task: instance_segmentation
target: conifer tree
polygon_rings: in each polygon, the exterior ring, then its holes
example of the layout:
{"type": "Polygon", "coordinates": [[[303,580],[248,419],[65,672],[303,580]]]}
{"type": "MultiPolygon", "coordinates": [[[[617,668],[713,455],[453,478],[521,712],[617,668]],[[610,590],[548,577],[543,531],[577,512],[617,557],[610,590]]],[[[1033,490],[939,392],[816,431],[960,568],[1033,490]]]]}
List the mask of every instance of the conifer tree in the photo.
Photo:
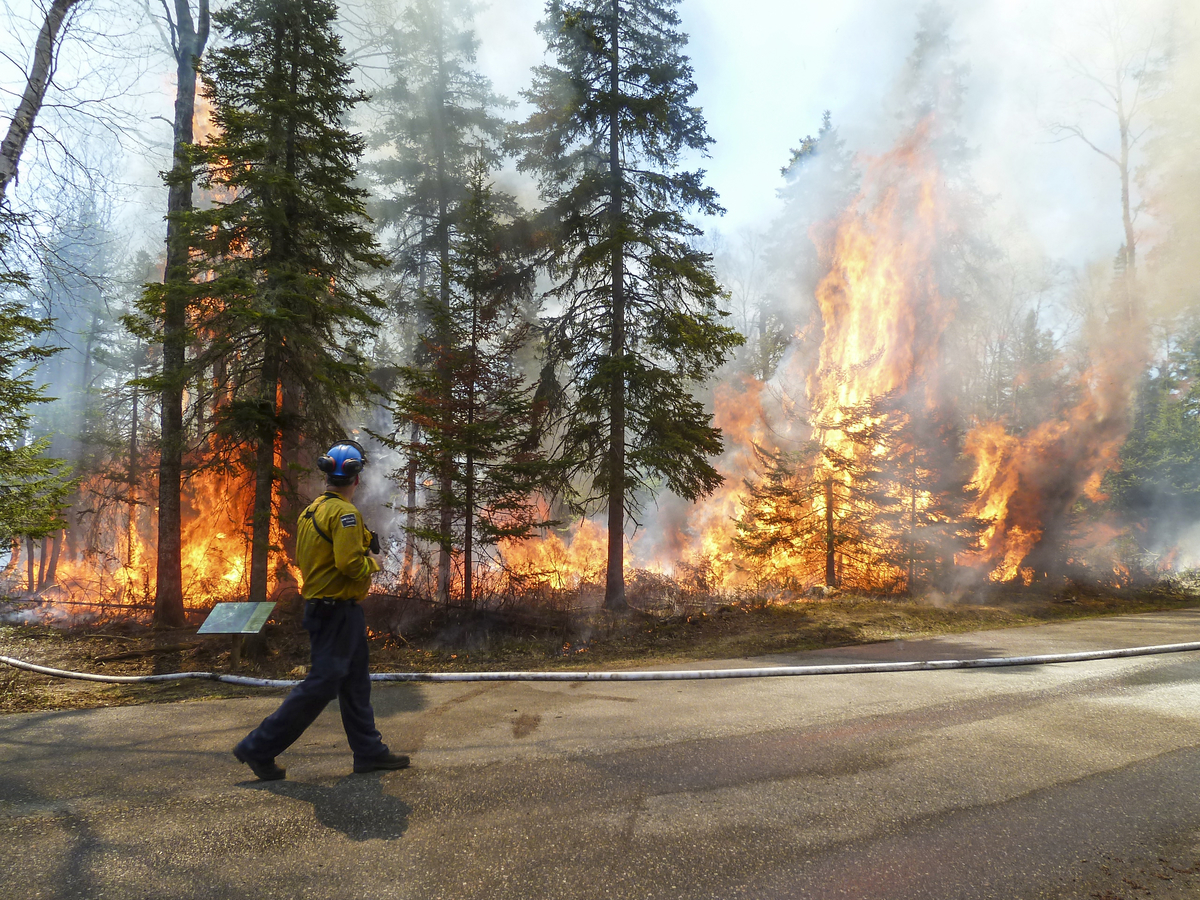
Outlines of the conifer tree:
{"type": "Polygon", "coordinates": [[[41,539],[64,526],[62,514],[74,486],[68,469],[61,460],[45,457],[51,441],[47,438],[30,441],[31,407],[48,399],[36,382],[34,370],[40,362],[53,356],[58,350],[39,340],[52,331],[51,322],[30,317],[18,303],[7,296],[8,290],[27,281],[22,274],[0,273],[0,547],[11,546],[16,538],[41,539]]]}
{"type": "Polygon", "coordinates": [[[557,282],[550,295],[562,310],[550,319],[552,362],[558,364],[564,389],[563,445],[578,477],[589,481],[581,506],[608,511],[608,550],[605,607],[624,608],[624,538],[626,522],[637,512],[637,492],[663,486],[689,501],[707,495],[722,481],[709,459],[721,451],[720,432],[691,390],[715,370],[743,339],[721,323],[721,290],[714,277],[711,256],[692,246],[700,231],[685,215],[689,210],[712,216],[721,212],[715,192],[704,184],[703,171],[681,171],[681,154],[706,151],[711,143],[701,111],[690,102],[696,91],[674,0],[550,0],[540,29],[555,61],[536,69],[532,88],[525,95],[535,110],[519,131],[524,155],[518,167],[536,175],[556,229],[550,272],[557,282]]]}
{"type": "MultiPolygon", "coordinates": [[[[820,231],[829,228],[852,203],[859,189],[860,174],[854,160],[832,119],[831,112],[825,111],[818,134],[805,136],[798,147],[792,149],[787,165],[780,170],[785,184],[776,192],[783,205],[782,214],[772,227],[771,255],[793,297],[811,298],[822,275],[821,248],[814,240],[814,233],[820,239],[820,231]]],[[[789,320],[797,319],[796,310],[790,310],[789,320]]]]}
{"type": "Polygon", "coordinates": [[[416,535],[438,546],[462,551],[464,603],[475,600],[475,563],[482,550],[506,539],[522,539],[550,524],[539,501],[556,469],[541,452],[534,386],[525,384],[515,361],[529,341],[531,329],[526,301],[532,292],[534,270],[527,260],[526,241],[512,199],[489,186],[486,160],[481,156],[474,164],[469,194],[458,210],[449,256],[450,305],[433,307],[423,342],[428,366],[412,365],[403,370],[404,388],[396,399],[397,424],[417,423],[419,439],[403,446],[422,471],[439,472],[448,459],[450,477],[436,484],[428,509],[415,511],[416,535]],[[444,511],[451,510],[451,531],[444,530],[444,511]]]}
{"type": "MultiPolygon", "coordinates": [[[[504,123],[496,112],[507,104],[475,68],[478,41],[471,26],[478,5],[472,0],[415,0],[405,11],[387,51],[397,81],[380,92],[378,100],[384,114],[372,141],[386,153],[372,168],[381,192],[379,222],[390,231],[395,262],[402,275],[407,308],[416,314],[417,332],[425,337],[415,349],[412,365],[423,371],[424,391],[440,383],[444,407],[452,407],[450,355],[425,352],[430,346],[451,347],[450,334],[437,334],[431,327],[450,327],[453,286],[452,254],[456,224],[471,193],[471,171],[477,158],[490,170],[499,163],[504,123]]],[[[455,462],[448,445],[439,459],[430,460],[426,451],[442,442],[421,439],[419,416],[408,422],[407,446],[424,448],[419,455],[437,484],[434,494],[445,499],[433,532],[417,524],[418,455],[410,455],[405,475],[410,513],[403,571],[406,578],[411,571],[415,536],[437,537],[437,596],[445,602],[450,590],[454,524],[455,462]]]]}
{"type": "Polygon", "coordinates": [[[1121,450],[1119,466],[1104,479],[1109,506],[1131,529],[1132,538],[1141,552],[1155,558],[1175,552],[1189,529],[1200,517],[1200,328],[1191,322],[1189,329],[1157,366],[1143,375],[1134,407],[1129,436],[1121,450]]]}
{"type": "MultiPolygon", "coordinates": [[[[283,446],[316,445],[342,436],[339,420],[347,405],[370,396],[372,389],[359,345],[381,301],[363,283],[363,273],[386,264],[366,227],[365,192],[354,183],[364,142],[341,125],[347,113],[365,97],[352,89],[350,72],[334,29],[336,6],[332,0],[248,0],[214,15],[224,42],[203,68],[204,93],[212,105],[217,136],[196,149],[200,185],[217,197],[211,209],[186,211],[178,215],[192,248],[189,306],[194,310],[194,326],[212,337],[195,364],[201,367],[220,361],[228,373],[229,402],[217,409],[215,427],[245,448],[254,480],[249,599],[265,600],[274,496],[278,476],[277,457],[283,446]]],[[[153,304],[158,288],[147,291],[153,304]]]]}
{"type": "Polygon", "coordinates": [[[814,439],[806,446],[793,452],[774,452],[755,447],[761,471],[757,482],[746,481],[748,495],[744,511],[737,524],[736,546],[750,558],[775,565],[784,575],[822,582],[828,587],[877,587],[886,575],[889,535],[879,527],[878,517],[895,509],[899,502],[888,492],[884,474],[872,450],[873,435],[867,407],[846,409],[838,423],[813,423],[814,439]],[[851,578],[845,576],[845,561],[850,560],[851,578]]]}
{"type": "Polygon", "coordinates": [[[188,360],[189,237],[180,219],[193,209],[193,173],[188,150],[194,139],[195,102],[198,67],[208,41],[211,20],[209,0],[199,0],[193,17],[190,0],[174,0],[174,17],[168,4],[163,4],[171,34],[171,49],[177,66],[172,149],[173,164],[168,183],[166,254],[163,289],[153,294],[157,306],[144,308],[159,332],[162,351],[161,370],[145,384],[160,393],[160,429],[158,479],[158,529],[154,623],[173,627],[185,624],[182,572],[182,494],[186,445],[184,394],[193,369],[188,360]]]}
{"type": "Polygon", "coordinates": [[[922,586],[953,587],[951,575],[958,556],[977,549],[985,524],[969,513],[976,495],[968,486],[973,467],[963,456],[960,427],[952,410],[945,408],[926,409],[922,402],[924,390],[910,390],[906,397],[887,396],[870,403],[869,424],[860,438],[871,443],[879,460],[877,480],[889,499],[873,517],[872,527],[887,549],[886,558],[904,574],[904,586],[910,593],[922,586]]]}

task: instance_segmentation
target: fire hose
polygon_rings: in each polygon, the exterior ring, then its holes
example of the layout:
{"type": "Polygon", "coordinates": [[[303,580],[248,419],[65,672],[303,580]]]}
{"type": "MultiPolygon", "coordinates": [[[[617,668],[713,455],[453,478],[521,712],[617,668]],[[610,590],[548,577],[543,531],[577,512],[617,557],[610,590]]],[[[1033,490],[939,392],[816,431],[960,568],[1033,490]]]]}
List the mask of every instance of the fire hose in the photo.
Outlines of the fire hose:
{"type": "MultiPolygon", "coordinates": [[[[621,682],[675,681],[895,673],[1032,666],[1159,655],[1200,651],[1200,642],[1017,657],[1000,657],[957,660],[931,660],[919,661],[658,671],[565,671],[427,672],[373,673],[370,679],[375,682],[410,682],[433,683],[484,682],[621,682]]],[[[300,683],[295,680],[264,679],[209,672],[186,672],[139,676],[98,675],[52,668],[1,655],[0,663],[19,669],[53,677],[116,684],[146,684],[193,680],[203,680],[250,687],[289,688],[300,683]]]]}

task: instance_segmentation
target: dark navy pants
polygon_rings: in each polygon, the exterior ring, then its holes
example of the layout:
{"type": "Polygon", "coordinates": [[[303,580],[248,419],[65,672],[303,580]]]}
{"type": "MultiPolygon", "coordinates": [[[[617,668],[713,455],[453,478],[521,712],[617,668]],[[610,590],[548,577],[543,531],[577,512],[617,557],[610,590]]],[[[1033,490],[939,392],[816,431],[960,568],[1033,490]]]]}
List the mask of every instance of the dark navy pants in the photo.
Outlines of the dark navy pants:
{"type": "Polygon", "coordinates": [[[325,604],[310,600],[306,604],[303,626],[309,632],[311,645],[311,665],[309,674],[287,697],[277,711],[268,717],[238,745],[248,757],[265,762],[273,759],[298,739],[333,699],[338,698],[344,728],[356,762],[366,762],[389,751],[375,726],[370,697],[369,655],[364,614],[359,604],[348,602],[325,604]]]}

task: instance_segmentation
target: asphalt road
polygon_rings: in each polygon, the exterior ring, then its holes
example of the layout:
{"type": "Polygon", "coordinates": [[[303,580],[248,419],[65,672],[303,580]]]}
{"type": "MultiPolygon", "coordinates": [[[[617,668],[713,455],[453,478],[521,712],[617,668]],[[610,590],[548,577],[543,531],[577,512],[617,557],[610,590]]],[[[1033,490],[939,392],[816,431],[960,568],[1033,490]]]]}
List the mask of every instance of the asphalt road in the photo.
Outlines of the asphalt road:
{"type": "MultiPolygon", "coordinates": [[[[28,898],[421,898],[887,898],[1196,898],[1200,889],[1200,653],[1034,668],[734,681],[597,684],[391,685],[376,687],[375,702],[381,728],[393,749],[413,753],[413,769],[354,777],[334,707],[280,761],[290,768],[286,782],[256,783],[228,752],[236,741],[277,705],[280,696],[0,717],[0,898],[28,898]]],[[[1197,640],[1200,611],[1186,611],[771,658],[771,662],[823,662],[1022,655],[1197,640]]]]}

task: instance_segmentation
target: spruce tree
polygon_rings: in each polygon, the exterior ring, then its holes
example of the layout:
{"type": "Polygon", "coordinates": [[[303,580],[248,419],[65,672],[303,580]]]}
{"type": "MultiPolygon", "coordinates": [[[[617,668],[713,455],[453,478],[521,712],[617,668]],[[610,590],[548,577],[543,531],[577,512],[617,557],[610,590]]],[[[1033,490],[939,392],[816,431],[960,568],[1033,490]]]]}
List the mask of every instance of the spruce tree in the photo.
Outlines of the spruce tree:
{"type": "Polygon", "coordinates": [[[198,0],[196,15],[192,15],[190,0],[174,0],[175,17],[163,2],[172,36],[171,49],[177,66],[172,148],[173,165],[168,179],[166,255],[162,290],[154,293],[154,307],[144,300],[143,311],[155,324],[162,350],[160,371],[145,383],[160,395],[160,429],[158,479],[158,529],[154,623],[174,627],[185,624],[182,572],[182,496],[187,436],[185,426],[185,391],[194,371],[189,360],[189,236],[181,219],[191,211],[193,203],[193,173],[188,150],[194,139],[195,102],[198,67],[208,41],[211,20],[209,0],[198,0]]]}
{"type": "Polygon", "coordinates": [[[1173,556],[1193,522],[1200,521],[1200,328],[1189,322],[1190,327],[1160,363],[1142,377],[1134,407],[1129,436],[1121,450],[1119,466],[1105,477],[1108,506],[1130,529],[1131,537],[1145,560],[1173,556]]]}
{"type": "Polygon", "coordinates": [[[869,424],[860,437],[871,444],[878,459],[878,479],[890,502],[879,509],[872,524],[887,550],[885,556],[903,575],[904,587],[911,593],[923,586],[952,588],[957,557],[977,550],[985,524],[969,512],[978,495],[968,487],[974,464],[964,457],[961,431],[953,409],[924,407],[925,391],[920,388],[910,390],[905,397],[887,396],[871,402],[869,424]]]}
{"type": "Polygon", "coordinates": [[[317,446],[341,436],[340,418],[347,406],[373,393],[360,347],[380,300],[363,283],[363,273],[385,265],[366,226],[365,191],[354,184],[364,141],[342,126],[346,115],[364,96],[351,88],[351,76],[334,29],[337,6],[330,0],[248,0],[214,15],[224,42],[203,67],[204,93],[212,105],[216,137],[196,149],[200,185],[216,198],[210,209],[180,212],[179,219],[192,247],[189,306],[194,310],[193,328],[210,336],[210,343],[195,360],[198,367],[219,365],[226,374],[229,400],[214,412],[214,427],[245,449],[254,482],[250,571],[250,600],[266,599],[274,494],[284,447],[317,446]]]}
{"type": "MultiPolygon", "coordinates": [[[[38,386],[35,371],[38,364],[54,355],[58,350],[41,340],[52,331],[52,322],[31,317],[7,292],[28,282],[22,274],[3,272],[0,276],[0,547],[10,546],[17,538],[40,539],[63,527],[62,513],[75,486],[63,461],[45,456],[50,444],[49,438],[30,441],[31,406],[48,401],[43,388],[38,386]]],[[[0,250],[5,238],[0,234],[0,250]]]]}
{"type": "MultiPolygon", "coordinates": [[[[785,184],[776,192],[783,205],[783,211],[772,227],[771,256],[789,290],[787,294],[794,305],[799,297],[810,303],[822,274],[822,247],[818,244],[829,237],[826,233],[852,204],[859,190],[860,174],[852,154],[841,137],[830,112],[825,111],[818,134],[805,136],[798,147],[792,149],[787,165],[780,170],[785,184]]],[[[802,319],[807,310],[791,309],[772,311],[783,316],[783,331],[790,331],[797,319],[802,319]]]]}
{"type": "MultiPolygon", "coordinates": [[[[414,349],[413,367],[422,371],[423,392],[440,383],[441,402],[448,411],[455,374],[449,367],[451,354],[425,351],[431,346],[450,348],[451,335],[430,330],[434,327],[449,328],[453,317],[453,247],[456,224],[471,193],[471,174],[475,159],[481,159],[488,170],[499,164],[504,123],[496,111],[507,104],[475,68],[478,41],[471,26],[478,5],[470,0],[415,0],[405,11],[386,51],[397,80],[378,94],[383,116],[372,140],[385,154],[372,168],[380,189],[379,222],[390,233],[394,258],[402,277],[404,306],[414,314],[422,340],[414,349]]],[[[415,537],[420,534],[435,540],[438,550],[436,595],[444,601],[449,597],[456,511],[453,502],[456,464],[448,444],[438,459],[429,460],[427,450],[442,443],[420,436],[420,415],[408,422],[407,447],[424,449],[410,456],[406,471],[409,517],[403,570],[406,579],[411,572],[415,537]],[[428,466],[437,485],[432,494],[444,500],[433,532],[417,523],[419,467],[428,466]]]]}
{"type": "Polygon", "coordinates": [[[799,451],[775,452],[755,447],[761,473],[757,481],[746,480],[747,500],[738,524],[734,545],[751,558],[770,565],[767,575],[822,583],[828,587],[874,588],[887,585],[886,561],[890,548],[887,532],[879,526],[879,518],[893,512],[899,503],[887,489],[885,475],[872,449],[877,436],[871,430],[870,410],[864,406],[843,409],[838,423],[813,422],[813,440],[799,451]],[[850,576],[846,574],[846,560],[850,561],[850,576]]]}
{"type": "Polygon", "coordinates": [[[713,216],[721,212],[715,192],[704,184],[704,172],[681,170],[682,154],[706,151],[711,144],[702,113],[690,102],[696,91],[674,0],[550,0],[540,29],[555,60],[536,69],[532,88],[525,95],[535,110],[519,131],[524,155],[518,167],[536,175],[556,229],[550,271],[556,283],[550,294],[560,310],[550,320],[552,362],[558,365],[567,403],[562,426],[563,445],[578,477],[590,482],[583,495],[583,509],[608,509],[607,608],[624,608],[624,538],[626,522],[637,513],[637,492],[665,487],[689,501],[709,494],[722,480],[709,458],[721,452],[720,432],[693,392],[743,339],[721,323],[721,290],[713,275],[711,256],[693,247],[700,229],[685,217],[690,210],[713,216]]]}
{"type": "Polygon", "coordinates": [[[526,302],[532,293],[534,271],[526,258],[527,239],[511,198],[488,185],[487,161],[481,157],[473,167],[471,189],[457,216],[449,256],[449,307],[433,307],[423,343],[428,366],[411,365],[403,370],[404,389],[396,398],[397,424],[417,423],[419,439],[402,445],[421,471],[440,472],[449,460],[449,478],[436,483],[427,509],[414,509],[415,535],[438,546],[462,551],[464,603],[475,601],[475,564],[481,553],[503,540],[525,539],[549,523],[539,499],[553,479],[556,468],[540,449],[539,411],[534,385],[526,384],[516,362],[530,340],[531,325],[526,302]],[[451,530],[445,530],[444,511],[451,510],[451,530]]]}

